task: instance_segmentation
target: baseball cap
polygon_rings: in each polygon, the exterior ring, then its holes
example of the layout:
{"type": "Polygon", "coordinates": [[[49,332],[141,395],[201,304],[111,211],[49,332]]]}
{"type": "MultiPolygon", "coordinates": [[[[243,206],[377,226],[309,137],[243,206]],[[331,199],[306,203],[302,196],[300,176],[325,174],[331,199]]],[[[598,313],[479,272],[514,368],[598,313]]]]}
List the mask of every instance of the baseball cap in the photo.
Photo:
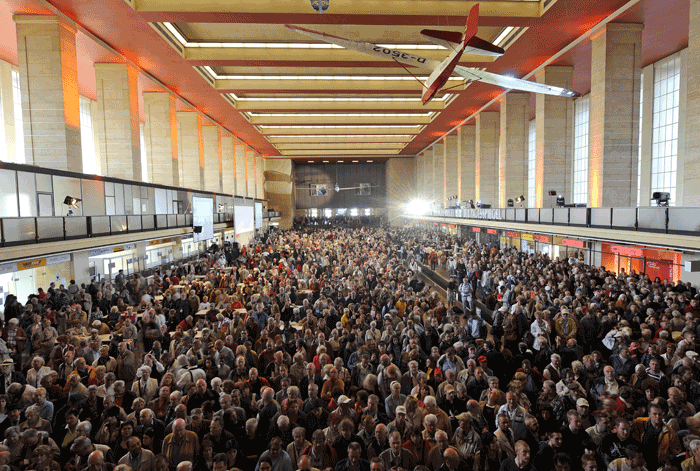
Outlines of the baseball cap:
{"type": "Polygon", "coordinates": [[[397,414],[401,414],[399,413],[405,414],[407,413],[406,408],[403,406],[397,406],[395,411],[396,413],[397,414]]]}
{"type": "Polygon", "coordinates": [[[349,397],[345,395],[341,395],[338,399],[338,404],[346,404],[352,402],[352,401],[349,397]]]}
{"type": "Polygon", "coordinates": [[[588,407],[589,405],[588,401],[584,398],[579,398],[576,403],[577,406],[584,406],[588,407]]]}
{"type": "Polygon", "coordinates": [[[479,356],[477,360],[479,363],[489,361],[486,359],[488,358],[483,355],[479,356]]]}

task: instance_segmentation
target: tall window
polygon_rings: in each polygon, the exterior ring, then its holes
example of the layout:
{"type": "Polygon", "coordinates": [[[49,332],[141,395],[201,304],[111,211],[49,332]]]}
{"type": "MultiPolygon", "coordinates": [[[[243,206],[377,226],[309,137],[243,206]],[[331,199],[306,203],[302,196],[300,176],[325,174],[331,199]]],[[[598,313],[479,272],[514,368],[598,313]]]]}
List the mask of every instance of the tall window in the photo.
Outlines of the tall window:
{"type": "Polygon", "coordinates": [[[532,208],[536,208],[536,120],[531,120],[529,123],[528,146],[528,207],[532,208]]]}
{"type": "Polygon", "coordinates": [[[642,74],[640,80],[641,85],[640,90],[640,98],[639,121],[639,127],[638,150],[638,171],[637,194],[637,206],[640,206],[641,189],[642,167],[642,134],[643,120],[644,80],[644,74],[642,74]]]}
{"type": "Polygon", "coordinates": [[[95,150],[94,139],[94,131],[92,123],[91,108],[91,100],[80,95],[80,119],[81,141],[83,168],[83,172],[87,174],[97,174],[97,170],[95,150]]]}
{"type": "Polygon", "coordinates": [[[651,191],[670,192],[670,205],[675,204],[676,194],[676,180],[678,149],[679,108],[680,92],[680,55],[675,56],[659,62],[654,67],[653,116],[652,141],[651,191]]]}
{"type": "Polygon", "coordinates": [[[575,101],[574,134],[573,182],[573,189],[572,202],[586,204],[588,197],[588,170],[589,138],[589,107],[590,101],[589,97],[583,97],[575,101]]]}
{"type": "Polygon", "coordinates": [[[144,133],[144,127],[145,127],[144,123],[140,123],[140,142],[141,164],[141,176],[143,182],[148,182],[147,159],[147,153],[145,144],[144,133]]]}
{"type": "Polygon", "coordinates": [[[24,135],[22,108],[22,102],[19,73],[16,71],[12,71],[13,95],[14,107],[15,127],[16,149],[16,163],[26,163],[24,135]]]}

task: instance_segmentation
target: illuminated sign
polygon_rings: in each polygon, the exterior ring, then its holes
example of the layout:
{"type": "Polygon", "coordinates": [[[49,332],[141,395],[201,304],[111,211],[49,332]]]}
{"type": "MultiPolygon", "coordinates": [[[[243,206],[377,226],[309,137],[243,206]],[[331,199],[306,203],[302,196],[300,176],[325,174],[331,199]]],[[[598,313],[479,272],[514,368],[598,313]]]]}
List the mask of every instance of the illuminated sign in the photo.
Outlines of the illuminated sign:
{"type": "Polygon", "coordinates": [[[23,261],[17,263],[18,270],[22,270],[40,267],[46,265],[46,258],[41,258],[39,259],[38,259],[23,261]]]}
{"type": "Polygon", "coordinates": [[[543,243],[549,243],[552,241],[551,240],[550,236],[542,235],[534,235],[533,238],[535,241],[543,243]]]}
{"type": "Polygon", "coordinates": [[[571,239],[561,239],[561,245],[569,246],[573,247],[582,248],[584,247],[584,241],[571,239]]]}
{"type": "Polygon", "coordinates": [[[619,246],[611,245],[611,251],[618,254],[623,255],[642,258],[643,256],[643,249],[634,247],[619,246]]]}
{"type": "Polygon", "coordinates": [[[497,234],[497,230],[495,229],[487,229],[487,233],[490,234],[496,235],[497,234]]]}
{"type": "Polygon", "coordinates": [[[520,236],[521,235],[517,232],[513,232],[507,231],[506,234],[507,237],[515,238],[519,238],[520,236]]]}
{"type": "Polygon", "coordinates": [[[476,227],[472,227],[472,231],[475,232],[481,232],[481,228],[476,227]]]}
{"type": "Polygon", "coordinates": [[[531,242],[534,241],[534,238],[532,234],[528,233],[521,233],[521,236],[522,240],[529,241],[531,242]]]}

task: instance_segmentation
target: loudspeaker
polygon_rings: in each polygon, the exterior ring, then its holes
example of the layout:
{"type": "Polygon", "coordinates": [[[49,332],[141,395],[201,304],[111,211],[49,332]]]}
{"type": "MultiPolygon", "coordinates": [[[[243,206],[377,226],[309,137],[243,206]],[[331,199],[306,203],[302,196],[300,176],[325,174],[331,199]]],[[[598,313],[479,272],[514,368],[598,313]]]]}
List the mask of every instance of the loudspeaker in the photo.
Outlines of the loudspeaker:
{"type": "Polygon", "coordinates": [[[193,226],[193,232],[198,234],[202,232],[202,226],[193,226]]]}

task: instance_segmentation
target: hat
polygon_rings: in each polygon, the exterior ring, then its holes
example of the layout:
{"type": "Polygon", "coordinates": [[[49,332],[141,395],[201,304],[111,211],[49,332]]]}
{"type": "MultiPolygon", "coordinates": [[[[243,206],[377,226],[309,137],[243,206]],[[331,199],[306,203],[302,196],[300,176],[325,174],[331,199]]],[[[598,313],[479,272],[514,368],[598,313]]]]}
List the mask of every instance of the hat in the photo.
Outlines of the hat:
{"type": "Polygon", "coordinates": [[[464,348],[464,344],[460,341],[457,342],[453,344],[453,346],[456,349],[464,348]]]}
{"type": "Polygon", "coordinates": [[[13,318],[9,320],[9,323],[12,324],[19,324],[19,319],[15,318],[13,318]]]}
{"type": "Polygon", "coordinates": [[[2,365],[13,365],[14,363],[13,359],[12,358],[8,358],[8,359],[3,360],[2,365]]]}
{"type": "Polygon", "coordinates": [[[447,384],[444,388],[444,392],[445,394],[451,391],[454,392],[455,390],[455,389],[451,384],[447,384]]]}
{"type": "Polygon", "coordinates": [[[443,373],[441,369],[439,368],[435,368],[433,374],[436,375],[442,375],[443,373]]]}
{"type": "Polygon", "coordinates": [[[584,398],[579,398],[576,403],[577,406],[584,406],[589,407],[589,405],[588,401],[584,398]]]}
{"type": "Polygon", "coordinates": [[[100,322],[102,321],[96,320],[91,324],[95,327],[100,327],[102,323],[100,322]]]}
{"type": "Polygon", "coordinates": [[[352,402],[352,401],[349,397],[345,395],[341,395],[338,399],[338,401],[337,401],[339,405],[342,404],[346,404],[352,402]]]}
{"type": "Polygon", "coordinates": [[[470,422],[474,419],[473,418],[472,415],[468,412],[464,412],[455,417],[458,420],[466,420],[470,422]]]}
{"type": "Polygon", "coordinates": [[[395,412],[397,414],[401,414],[399,413],[405,414],[407,413],[406,408],[403,406],[397,406],[395,412]]]}
{"type": "Polygon", "coordinates": [[[479,356],[477,360],[479,363],[488,361],[488,360],[484,355],[480,355],[482,356],[479,356]]]}
{"type": "Polygon", "coordinates": [[[629,351],[631,352],[635,350],[639,349],[639,345],[635,342],[632,342],[629,347],[629,351]]]}
{"type": "Polygon", "coordinates": [[[692,358],[696,358],[698,355],[698,353],[694,351],[686,351],[686,357],[692,358]]]}

